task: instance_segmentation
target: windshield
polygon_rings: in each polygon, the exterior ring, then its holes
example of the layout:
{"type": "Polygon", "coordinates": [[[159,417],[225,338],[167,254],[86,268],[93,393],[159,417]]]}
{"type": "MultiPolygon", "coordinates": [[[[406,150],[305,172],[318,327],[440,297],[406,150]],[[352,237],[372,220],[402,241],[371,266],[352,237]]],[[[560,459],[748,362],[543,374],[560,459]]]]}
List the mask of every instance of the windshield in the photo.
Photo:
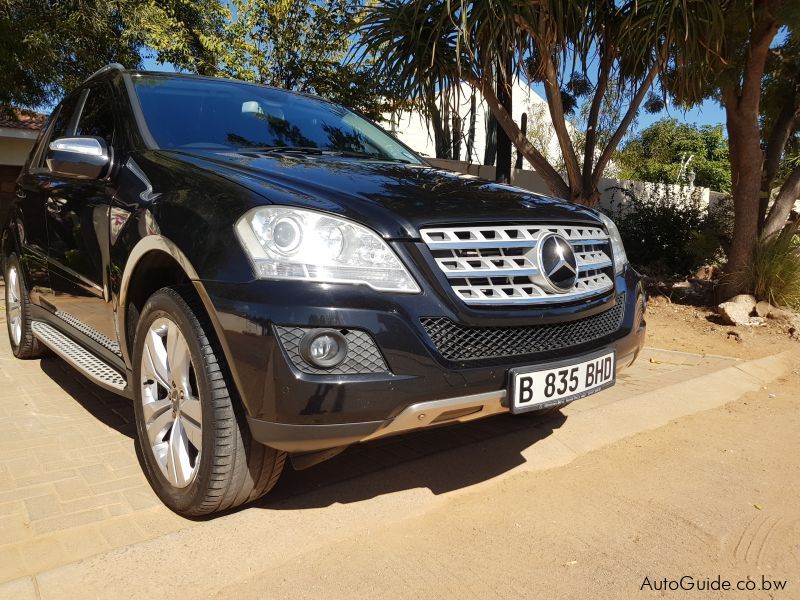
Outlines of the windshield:
{"type": "Polygon", "coordinates": [[[160,148],[177,150],[184,149],[208,149],[277,151],[293,148],[306,151],[340,153],[351,156],[422,164],[417,155],[368,121],[346,108],[321,100],[280,90],[236,81],[150,75],[136,75],[132,79],[148,129],[160,148]]]}

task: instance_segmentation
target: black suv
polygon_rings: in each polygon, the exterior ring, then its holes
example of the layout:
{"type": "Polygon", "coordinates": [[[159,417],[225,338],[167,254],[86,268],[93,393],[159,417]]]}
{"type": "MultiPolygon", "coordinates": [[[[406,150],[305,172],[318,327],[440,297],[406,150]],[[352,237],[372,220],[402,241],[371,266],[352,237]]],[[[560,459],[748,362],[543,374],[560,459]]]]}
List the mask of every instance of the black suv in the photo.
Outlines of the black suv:
{"type": "Polygon", "coordinates": [[[275,484],[288,454],[299,469],[333,455],[350,444],[417,429],[505,413],[535,412],[561,405],[614,384],[616,371],[633,363],[643,343],[645,299],[638,274],[629,266],[615,225],[599,212],[564,201],[433,168],[408,148],[361,116],[319,98],[237,81],[127,70],[112,64],[92,76],[55,109],[20,176],[14,200],[1,209],[8,331],[15,356],[34,359],[48,348],[99,385],[133,399],[146,475],[163,502],[180,514],[197,515],[229,508],[260,497],[275,484]]]}

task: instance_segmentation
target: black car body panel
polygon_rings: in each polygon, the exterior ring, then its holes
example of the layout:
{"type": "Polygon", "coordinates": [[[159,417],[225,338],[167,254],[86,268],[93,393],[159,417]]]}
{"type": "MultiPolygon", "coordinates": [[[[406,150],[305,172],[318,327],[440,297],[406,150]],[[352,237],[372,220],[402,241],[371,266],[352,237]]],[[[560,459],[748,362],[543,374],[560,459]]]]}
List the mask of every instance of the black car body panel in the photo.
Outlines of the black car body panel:
{"type": "Polygon", "coordinates": [[[137,74],[112,70],[79,88],[57,108],[19,179],[17,198],[4,208],[3,250],[19,254],[37,314],[131,380],[133,329],[137,315],[136,296],[149,279],[160,281],[174,268],[195,288],[213,324],[256,440],[289,451],[318,450],[363,439],[415,403],[507,389],[509,368],[580,356],[604,348],[616,349],[620,369],[634,360],[644,341],[644,324],[639,306],[643,297],[639,276],[628,266],[613,278],[613,288],[585,299],[545,305],[474,306],[460,300],[419,234],[423,228],[441,225],[541,224],[604,227],[594,210],[556,199],[419,164],[312,153],[274,154],[253,149],[159,149],[146,125],[131,82],[137,74]],[[346,218],[378,233],[387,242],[421,289],[415,293],[386,293],[361,285],[259,279],[247,253],[233,231],[237,223],[250,209],[270,205],[304,208],[346,218]],[[554,350],[456,362],[442,356],[421,323],[425,318],[444,318],[464,327],[526,327],[579,321],[612,309],[618,301],[624,304],[619,327],[601,337],[554,350]],[[276,335],[276,327],[310,327],[363,332],[372,340],[387,368],[385,372],[342,374],[309,373],[299,370],[276,335]],[[101,84],[116,122],[107,142],[114,152],[106,177],[90,181],[56,175],[47,169],[47,146],[55,129],[68,137],[81,125],[80,108],[101,84]],[[76,111],[68,122],[61,113],[67,105],[76,111]]]}
{"type": "Polygon", "coordinates": [[[584,207],[503,185],[422,165],[411,165],[310,155],[276,157],[243,151],[238,153],[220,152],[197,154],[176,153],[176,157],[199,167],[230,178],[275,203],[331,212],[365,224],[389,239],[418,238],[420,227],[445,223],[470,223],[495,222],[499,213],[508,221],[575,222],[599,223],[596,216],[584,207]]]}

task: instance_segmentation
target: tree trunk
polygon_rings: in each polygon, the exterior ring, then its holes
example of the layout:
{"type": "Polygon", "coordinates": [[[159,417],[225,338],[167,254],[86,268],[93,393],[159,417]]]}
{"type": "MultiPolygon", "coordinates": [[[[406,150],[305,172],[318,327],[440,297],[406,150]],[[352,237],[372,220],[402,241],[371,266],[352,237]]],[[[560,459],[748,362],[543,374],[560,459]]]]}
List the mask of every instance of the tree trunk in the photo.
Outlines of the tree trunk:
{"type": "Polygon", "coordinates": [[[491,112],[486,115],[486,130],[485,147],[483,164],[487,166],[495,164],[497,149],[497,122],[494,113],[491,112]]]}
{"type": "Polygon", "coordinates": [[[466,159],[468,163],[472,163],[474,154],[474,147],[476,127],[476,96],[474,90],[471,95],[470,103],[469,129],[467,138],[466,159]]]}
{"type": "MultiPolygon", "coordinates": [[[[511,179],[512,153],[512,145],[510,137],[503,128],[498,128],[497,133],[497,150],[496,181],[503,183],[510,183],[511,179]]],[[[507,114],[512,115],[512,95],[511,82],[508,82],[504,74],[510,72],[510,69],[498,69],[497,94],[500,103],[507,114]]]]}
{"type": "MultiPolygon", "coordinates": [[[[527,113],[522,113],[521,117],[520,128],[523,136],[527,136],[527,113]]],[[[523,156],[521,152],[517,149],[517,156],[515,165],[515,169],[521,170],[523,167],[523,156]]]]}
{"type": "Polygon", "coordinates": [[[452,159],[452,141],[451,122],[449,98],[442,98],[441,118],[443,133],[443,137],[441,141],[443,158],[452,159]]]}
{"type": "Polygon", "coordinates": [[[777,33],[778,27],[775,15],[780,0],[768,0],[758,4],[748,43],[743,76],[740,83],[728,83],[721,94],[726,113],[732,181],[732,196],[734,204],[734,229],[726,270],[726,276],[719,294],[725,299],[748,290],[750,286],[749,276],[752,266],[753,253],[758,234],[760,195],[764,162],[764,156],[761,146],[761,133],[759,119],[762,80],[771,42],[777,33]]]}
{"type": "Polygon", "coordinates": [[[462,120],[458,110],[452,112],[452,158],[455,160],[460,160],[461,154],[461,148],[463,132],[462,131],[462,120]]]}
{"type": "MultiPolygon", "coordinates": [[[[436,158],[449,159],[450,155],[451,147],[444,127],[442,115],[434,100],[427,103],[430,122],[433,129],[435,152],[436,158]]],[[[447,129],[449,130],[449,125],[447,129]]]]}
{"type": "Polygon", "coordinates": [[[732,195],[734,206],[734,226],[732,240],[726,270],[726,279],[720,291],[724,299],[748,290],[748,278],[758,229],[759,201],[763,163],[763,153],[760,146],[760,131],[758,123],[758,111],[742,111],[738,106],[738,100],[735,95],[725,102],[727,117],[727,126],[729,141],[729,154],[731,159],[732,195]]]}

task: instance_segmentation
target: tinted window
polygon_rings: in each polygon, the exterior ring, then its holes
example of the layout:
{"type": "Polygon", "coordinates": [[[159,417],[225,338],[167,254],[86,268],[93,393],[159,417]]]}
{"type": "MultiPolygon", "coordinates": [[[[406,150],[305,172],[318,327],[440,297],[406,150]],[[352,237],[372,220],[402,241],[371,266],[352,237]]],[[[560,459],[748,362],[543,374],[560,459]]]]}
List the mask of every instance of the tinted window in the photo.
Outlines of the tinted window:
{"type": "Polygon", "coordinates": [[[112,146],[114,130],[114,117],[108,88],[104,86],[94,86],[89,92],[76,128],[76,136],[90,136],[103,138],[108,146],[112,146]]]}
{"type": "Polygon", "coordinates": [[[81,94],[76,94],[64,100],[60,106],[55,121],[50,139],[53,140],[63,137],[68,137],[73,135],[72,120],[78,100],[80,99],[81,94]]]}
{"type": "Polygon", "coordinates": [[[320,100],[260,86],[232,81],[153,76],[140,76],[133,79],[144,116],[151,134],[160,148],[173,149],[206,148],[211,149],[244,149],[298,146],[316,148],[324,151],[362,153],[379,158],[416,163],[421,162],[412,152],[373,124],[345,108],[320,100]]]}

